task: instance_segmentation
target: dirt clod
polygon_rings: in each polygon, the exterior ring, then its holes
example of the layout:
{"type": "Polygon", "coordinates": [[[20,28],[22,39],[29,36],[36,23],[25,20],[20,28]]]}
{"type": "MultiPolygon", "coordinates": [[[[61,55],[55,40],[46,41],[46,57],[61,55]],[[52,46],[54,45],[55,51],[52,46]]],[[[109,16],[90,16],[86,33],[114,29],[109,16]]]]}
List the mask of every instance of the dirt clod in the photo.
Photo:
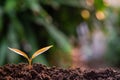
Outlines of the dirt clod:
{"type": "Polygon", "coordinates": [[[44,65],[35,63],[36,64],[33,64],[31,69],[29,69],[27,68],[28,64],[22,63],[16,65],[14,64],[9,64],[5,65],[2,67],[0,67],[0,80],[120,80],[120,71],[117,70],[117,71],[111,68],[99,70],[91,70],[81,71],[81,69],[80,68],[70,69],[63,69],[56,67],[48,67],[44,65]]]}

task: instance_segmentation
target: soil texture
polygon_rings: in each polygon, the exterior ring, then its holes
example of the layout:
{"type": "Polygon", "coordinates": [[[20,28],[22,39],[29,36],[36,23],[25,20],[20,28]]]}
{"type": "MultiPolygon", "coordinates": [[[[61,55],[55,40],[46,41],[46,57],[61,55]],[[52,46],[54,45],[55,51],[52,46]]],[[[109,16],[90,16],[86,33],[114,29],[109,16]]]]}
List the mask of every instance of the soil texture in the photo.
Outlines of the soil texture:
{"type": "Polygon", "coordinates": [[[99,70],[88,70],[90,69],[82,71],[81,70],[80,68],[70,69],[64,69],[56,67],[48,67],[44,65],[35,63],[36,64],[33,64],[31,69],[28,68],[28,64],[22,63],[16,65],[14,64],[8,64],[1,67],[0,68],[0,80],[120,80],[120,72],[119,70],[115,70],[111,68],[99,70]]]}

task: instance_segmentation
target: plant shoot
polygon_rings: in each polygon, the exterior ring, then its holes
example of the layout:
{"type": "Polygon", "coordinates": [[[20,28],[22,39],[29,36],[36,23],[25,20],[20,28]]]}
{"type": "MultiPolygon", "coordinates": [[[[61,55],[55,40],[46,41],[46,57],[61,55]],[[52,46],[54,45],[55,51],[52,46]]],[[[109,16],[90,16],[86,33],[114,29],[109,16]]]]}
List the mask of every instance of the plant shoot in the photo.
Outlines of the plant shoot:
{"type": "Polygon", "coordinates": [[[24,57],[28,60],[29,64],[29,67],[31,67],[32,60],[40,54],[44,53],[46,51],[52,47],[52,45],[50,46],[48,46],[38,50],[33,54],[31,58],[29,58],[27,54],[22,51],[18,49],[8,47],[10,50],[24,57]]]}

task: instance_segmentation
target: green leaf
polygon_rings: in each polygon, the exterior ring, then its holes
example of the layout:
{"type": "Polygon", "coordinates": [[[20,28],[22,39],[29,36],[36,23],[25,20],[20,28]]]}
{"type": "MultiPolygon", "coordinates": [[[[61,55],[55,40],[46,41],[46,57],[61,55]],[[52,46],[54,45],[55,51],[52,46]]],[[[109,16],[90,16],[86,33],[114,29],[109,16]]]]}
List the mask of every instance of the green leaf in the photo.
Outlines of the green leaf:
{"type": "Polygon", "coordinates": [[[55,40],[62,50],[68,53],[71,53],[71,50],[72,48],[67,37],[53,25],[49,23],[49,24],[43,20],[38,19],[39,22],[43,25],[44,25],[44,26],[51,36],[51,38],[52,36],[54,40],[55,40]]]}
{"type": "Polygon", "coordinates": [[[25,35],[23,25],[22,24],[18,19],[15,14],[16,13],[11,13],[13,14],[9,14],[11,20],[11,24],[12,24],[17,33],[21,40],[22,39],[24,38],[24,33],[25,35]]]}
{"type": "Polygon", "coordinates": [[[0,8],[0,33],[2,31],[3,27],[3,11],[1,6],[0,8]]]}
{"type": "Polygon", "coordinates": [[[41,13],[39,13],[39,16],[35,17],[35,19],[37,23],[41,25],[42,24],[46,29],[50,33],[51,37],[53,37],[57,43],[64,51],[68,53],[71,53],[72,46],[70,45],[69,41],[67,38],[61,31],[60,31],[52,24],[52,21],[50,19],[49,15],[47,14],[47,12],[41,7],[41,13]],[[42,13],[44,13],[43,15],[42,13]],[[44,14],[46,14],[44,15],[44,14]],[[40,24],[40,23],[42,23],[40,24]]]}
{"type": "Polygon", "coordinates": [[[29,8],[33,11],[37,12],[41,11],[40,10],[39,4],[40,5],[38,1],[39,0],[26,0],[26,3],[29,8]]]}
{"type": "MultiPolygon", "coordinates": [[[[28,34],[30,35],[26,35],[27,40],[29,44],[30,44],[32,49],[31,48],[32,52],[31,50],[30,52],[32,56],[33,54],[37,49],[38,51],[38,47],[36,38],[33,32],[30,28],[28,28],[27,33],[28,34]]],[[[33,64],[35,62],[40,62],[42,64],[48,65],[48,63],[44,56],[42,55],[39,56],[33,60],[33,64]]],[[[28,27],[27,25],[26,27],[28,27]]]]}
{"type": "MultiPolygon", "coordinates": [[[[19,48],[19,43],[17,34],[13,26],[13,24],[10,24],[9,27],[10,27],[8,33],[7,37],[8,39],[8,46],[6,47],[12,47],[19,48]]],[[[12,54],[8,54],[9,58],[8,56],[8,62],[13,63],[18,63],[19,59],[20,59],[19,56],[20,55],[14,54],[10,55],[12,54]]],[[[9,52],[10,52],[10,51],[9,50],[9,52]]]]}
{"type": "Polygon", "coordinates": [[[94,4],[96,9],[99,10],[103,10],[105,7],[103,0],[93,0],[96,2],[94,4]]]}
{"type": "Polygon", "coordinates": [[[83,0],[52,0],[55,1],[60,4],[63,5],[71,6],[72,7],[76,7],[80,8],[82,4],[81,4],[83,0]]]}
{"type": "Polygon", "coordinates": [[[5,63],[6,59],[7,47],[7,43],[6,39],[2,39],[0,46],[0,65],[3,65],[5,63]]]}
{"type": "Polygon", "coordinates": [[[4,7],[6,12],[10,13],[15,11],[15,9],[17,6],[17,1],[19,0],[6,0],[5,7],[4,7]]]}

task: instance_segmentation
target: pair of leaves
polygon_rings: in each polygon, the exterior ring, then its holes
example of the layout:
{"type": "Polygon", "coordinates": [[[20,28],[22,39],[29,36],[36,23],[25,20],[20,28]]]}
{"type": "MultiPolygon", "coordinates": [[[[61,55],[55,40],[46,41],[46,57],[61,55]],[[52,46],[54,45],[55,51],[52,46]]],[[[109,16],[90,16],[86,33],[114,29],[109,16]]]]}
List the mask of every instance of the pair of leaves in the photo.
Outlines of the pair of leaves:
{"type": "Polygon", "coordinates": [[[33,54],[31,58],[29,58],[27,54],[20,50],[19,49],[11,48],[8,47],[10,50],[24,57],[29,61],[29,65],[31,65],[31,63],[32,59],[33,59],[39,55],[40,54],[41,54],[46,51],[52,47],[52,45],[50,46],[48,46],[38,50],[33,54]]]}

